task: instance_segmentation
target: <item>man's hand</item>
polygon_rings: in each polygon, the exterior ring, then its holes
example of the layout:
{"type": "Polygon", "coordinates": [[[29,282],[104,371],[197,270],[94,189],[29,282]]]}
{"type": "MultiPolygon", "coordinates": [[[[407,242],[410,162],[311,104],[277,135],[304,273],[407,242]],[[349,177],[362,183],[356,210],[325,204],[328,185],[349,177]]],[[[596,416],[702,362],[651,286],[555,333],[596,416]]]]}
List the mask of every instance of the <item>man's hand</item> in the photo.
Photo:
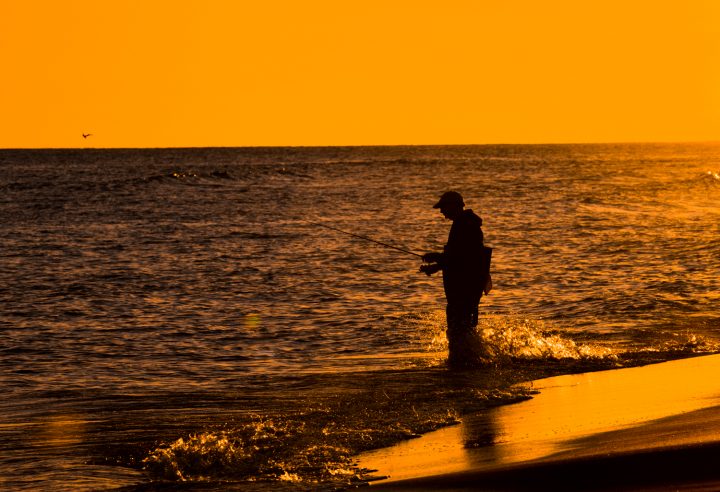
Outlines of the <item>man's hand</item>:
{"type": "Polygon", "coordinates": [[[436,263],[440,261],[442,257],[442,253],[427,253],[422,256],[422,261],[426,263],[436,263]]]}
{"type": "Polygon", "coordinates": [[[425,273],[429,276],[441,270],[441,267],[437,264],[427,264],[425,265],[421,265],[420,267],[420,271],[425,273]]]}

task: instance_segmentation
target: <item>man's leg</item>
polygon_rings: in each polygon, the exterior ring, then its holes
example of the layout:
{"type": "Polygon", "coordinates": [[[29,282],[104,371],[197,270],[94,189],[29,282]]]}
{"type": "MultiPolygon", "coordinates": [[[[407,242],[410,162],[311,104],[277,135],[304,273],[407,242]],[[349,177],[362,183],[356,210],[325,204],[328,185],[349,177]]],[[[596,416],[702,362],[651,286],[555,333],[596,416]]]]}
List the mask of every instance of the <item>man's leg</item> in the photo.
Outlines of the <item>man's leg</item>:
{"type": "Polygon", "coordinates": [[[471,326],[475,328],[478,324],[479,318],[479,304],[482,297],[482,291],[475,294],[469,301],[471,312],[471,326]]]}
{"type": "Polygon", "coordinates": [[[474,361],[471,344],[469,339],[472,335],[473,319],[475,316],[475,324],[477,324],[476,317],[472,307],[465,304],[457,303],[448,303],[446,308],[447,328],[448,349],[449,353],[448,358],[448,363],[452,366],[464,366],[471,365],[474,361]]]}

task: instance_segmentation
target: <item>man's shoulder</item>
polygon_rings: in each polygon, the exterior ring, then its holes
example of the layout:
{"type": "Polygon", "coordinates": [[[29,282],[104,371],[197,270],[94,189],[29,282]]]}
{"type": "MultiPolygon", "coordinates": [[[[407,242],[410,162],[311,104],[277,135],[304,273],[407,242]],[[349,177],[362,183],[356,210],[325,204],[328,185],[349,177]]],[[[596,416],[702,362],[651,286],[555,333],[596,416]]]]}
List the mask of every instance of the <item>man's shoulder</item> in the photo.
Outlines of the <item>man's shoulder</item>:
{"type": "Polygon", "coordinates": [[[470,209],[465,209],[460,217],[461,224],[464,226],[474,227],[478,227],[482,226],[482,218],[476,214],[470,209]]]}

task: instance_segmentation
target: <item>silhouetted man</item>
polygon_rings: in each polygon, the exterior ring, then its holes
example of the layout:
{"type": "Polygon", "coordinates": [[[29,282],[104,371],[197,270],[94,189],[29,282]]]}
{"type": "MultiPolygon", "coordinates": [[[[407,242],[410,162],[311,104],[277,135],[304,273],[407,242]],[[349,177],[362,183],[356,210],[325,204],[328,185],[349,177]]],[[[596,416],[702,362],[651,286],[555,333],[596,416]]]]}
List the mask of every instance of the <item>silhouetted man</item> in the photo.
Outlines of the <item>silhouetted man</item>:
{"type": "Polygon", "coordinates": [[[446,218],[453,221],[443,253],[427,253],[421,258],[427,263],[419,269],[429,275],[442,270],[444,287],[447,301],[446,313],[447,319],[447,335],[449,346],[449,364],[453,366],[471,365],[477,361],[477,354],[472,353],[472,328],[478,324],[478,305],[483,292],[490,292],[490,277],[489,272],[490,250],[483,245],[482,219],[469,209],[465,210],[462,196],[453,190],[444,193],[435,205],[446,218]]]}

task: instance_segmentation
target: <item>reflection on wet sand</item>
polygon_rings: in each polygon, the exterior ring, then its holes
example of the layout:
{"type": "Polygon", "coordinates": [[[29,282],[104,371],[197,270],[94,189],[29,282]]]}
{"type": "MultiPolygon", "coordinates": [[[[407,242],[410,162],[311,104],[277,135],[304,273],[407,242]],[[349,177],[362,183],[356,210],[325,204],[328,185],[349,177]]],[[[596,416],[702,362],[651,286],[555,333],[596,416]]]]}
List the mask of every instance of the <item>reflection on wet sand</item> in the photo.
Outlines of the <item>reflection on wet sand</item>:
{"type": "MultiPolygon", "coordinates": [[[[389,476],[389,481],[469,470],[487,470],[510,464],[540,459],[552,460],[552,455],[562,453],[563,458],[593,452],[586,447],[597,449],[597,439],[588,439],[589,436],[621,430],[664,418],[714,406],[720,404],[720,380],[715,375],[720,374],[720,356],[714,355],[634,368],[556,377],[535,381],[535,387],[541,391],[531,400],[492,409],[487,412],[466,417],[461,425],[443,429],[400,445],[367,453],[360,457],[359,466],[378,470],[378,475],[389,476]]],[[[648,438],[643,449],[687,442],[680,433],[661,439],[648,438]]],[[[616,440],[614,447],[603,452],[623,452],[623,440],[616,440]]],[[[709,439],[717,439],[717,429],[705,428],[702,435],[712,434],[709,439]]]]}

